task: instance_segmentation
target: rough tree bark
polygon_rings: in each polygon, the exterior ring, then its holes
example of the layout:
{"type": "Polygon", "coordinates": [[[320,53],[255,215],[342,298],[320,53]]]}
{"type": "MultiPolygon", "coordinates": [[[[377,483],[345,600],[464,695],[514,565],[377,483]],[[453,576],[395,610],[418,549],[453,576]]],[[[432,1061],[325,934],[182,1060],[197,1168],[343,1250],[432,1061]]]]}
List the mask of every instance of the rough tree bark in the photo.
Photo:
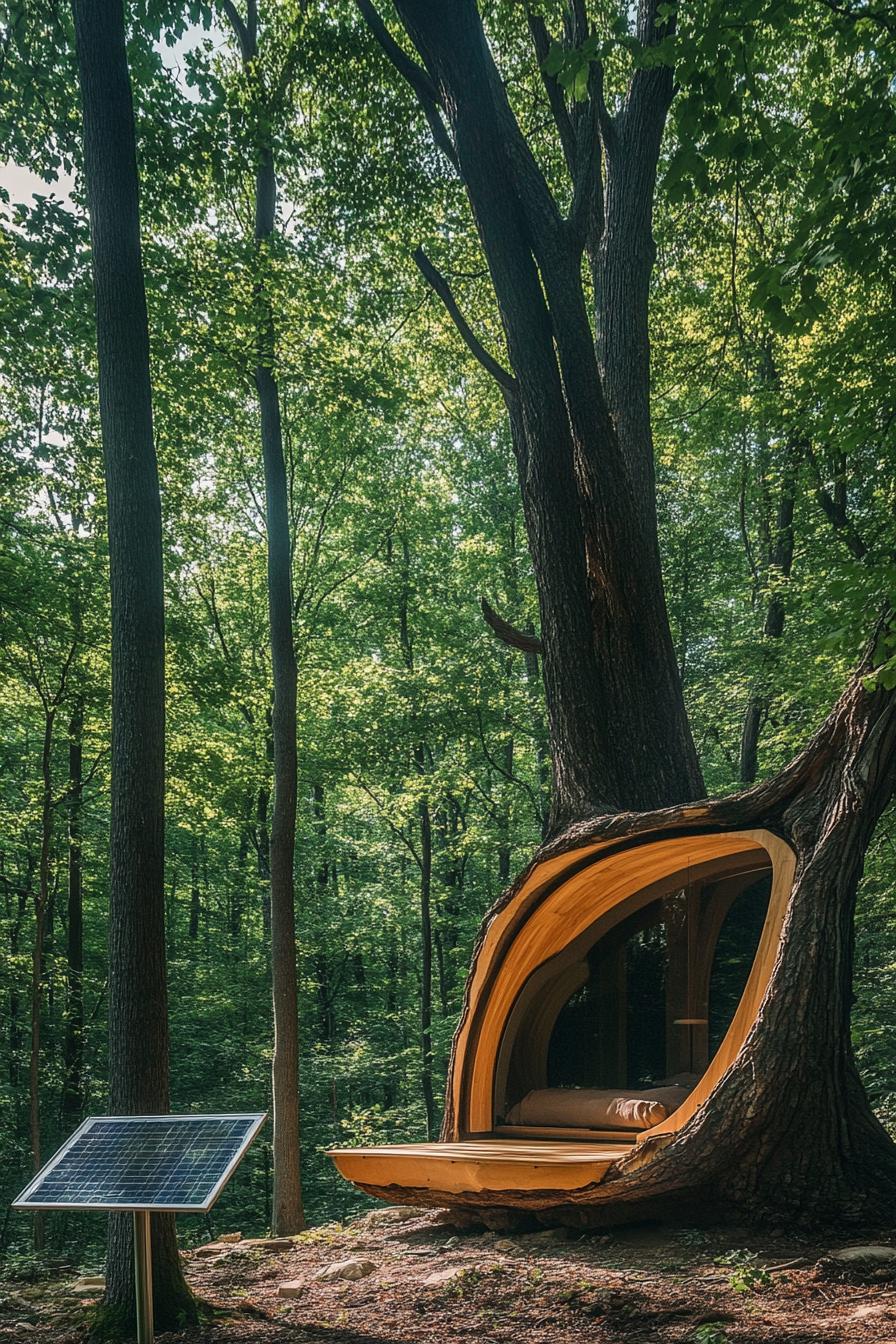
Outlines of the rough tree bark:
{"type": "MultiPolygon", "coordinates": [[[[421,972],[420,1028],[421,1032],[421,1086],[426,1116],[428,1138],[433,1139],[438,1132],[437,1113],[433,1083],[432,1001],[433,967],[432,897],[432,825],[428,799],[424,796],[419,803],[420,833],[420,884],[421,972]]],[[[425,773],[424,752],[421,744],[414,751],[415,765],[419,774],[425,773]]]]}
{"type": "MultiPolygon", "coordinates": [[[[164,666],[164,599],[160,494],[152,421],[148,328],[139,228],[138,182],[133,111],[121,0],[72,0],[83,116],[84,171],[91,231],[99,370],[99,392],[108,514],[112,623],[112,756],[109,935],[109,1106],[112,1114],[162,1114],[169,1109],[169,1050],[164,903],[165,675],[164,666]]],[[[196,1307],[181,1270],[172,1214],[153,1217],[153,1274],[157,1325],[165,1329],[197,1320],[196,1307]]],[[[109,1316],[128,1326],[134,1321],[132,1221],[126,1214],[110,1217],[106,1301],[109,1316]]]]}
{"type": "MultiPolygon", "coordinates": [[[[896,697],[864,687],[867,660],[806,750],[775,778],[733,798],[696,804],[703,791],[669,630],[658,552],[650,414],[648,299],[654,248],[651,225],[658,153],[674,84],[669,66],[646,63],[636,68],[616,109],[607,106],[601,67],[592,63],[585,102],[571,106],[548,74],[543,79],[571,180],[569,209],[562,213],[514,116],[474,0],[434,7],[425,0],[394,0],[412,57],[368,0],[356,1],[372,33],[417,97],[435,141],[461,176],[478,229],[506,339],[507,369],[479,343],[436,267],[419,251],[416,259],[471,352],[496,380],[508,409],[540,606],[544,678],[553,761],[553,806],[541,858],[601,836],[659,833],[670,827],[701,829],[764,827],[788,840],[797,855],[796,878],[772,981],[745,1048],[700,1112],[676,1136],[637,1147],[587,1199],[609,1219],[692,1206],[745,1217],[860,1218],[887,1215],[896,1192],[896,1151],[871,1111],[852,1057],[849,1033],[854,905],[867,842],[896,784],[896,697]],[[590,266],[596,294],[593,335],[582,282],[582,264],[590,266]]],[[[634,34],[643,47],[657,43],[671,22],[658,0],[638,0],[634,34]]],[[[569,0],[564,42],[576,47],[589,35],[585,4],[569,0]]],[[[544,18],[533,12],[528,23],[540,63],[551,45],[544,18]]],[[[785,517],[778,531],[786,543],[790,524],[785,517]]],[[[403,1193],[425,1203],[425,1191],[403,1193]]]]}
{"type": "Polygon", "coordinates": [[[274,695],[271,725],[274,785],[270,840],[270,917],[274,1046],[272,1067],[273,1153],[272,1231],[276,1235],[289,1235],[305,1228],[300,1172],[299,1048],[294,873],[297,797],[297,670],[293,630],[292,549],[288,482],[284,457],[280,396],[274,369],[276,336],[274,317],[264,280],[266,250],[276,230],[277,177],[271,140],[269,96],[258,68],[258,8],[255,0],[249,0],[245,22],[231,2],[223,5],[236,35],[247,79],[260,106],[256,110],[255,147],[254,235],[258,268],[255,291],[258,317],[254,379],[259,405],[265,489],[269,626],[274,695]]]}

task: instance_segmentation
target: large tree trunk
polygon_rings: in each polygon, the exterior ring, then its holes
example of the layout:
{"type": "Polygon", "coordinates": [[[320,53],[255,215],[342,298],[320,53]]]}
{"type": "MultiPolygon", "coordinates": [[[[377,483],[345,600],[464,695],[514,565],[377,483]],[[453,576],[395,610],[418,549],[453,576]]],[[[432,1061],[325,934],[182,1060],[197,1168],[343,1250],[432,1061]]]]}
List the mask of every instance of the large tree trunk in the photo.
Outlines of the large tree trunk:
{"type": "Polygon", "coordinates": [[[869,1222],[891,1219],[896,1189],[896,1148],[872,1112],[853,1058],[849,1026],[852,997],[853,917],[865,850],[875,825],[896,784],[896,693],[863,689],[866,662],[809,746],[779,776],[743,794],[701,805],[585,823],[565,833],[548,851],[570,848],[592,838],[689,828],[703,830],[763,827],[785,838],[797,855],[796,874],[776,965],[760,1012],[741,1054],[703,1107],[680,1132],[639,1145],[590,1196],[589,1220],[612,1221],[691,1209],[705,1215],[777,1222],[869,1222]]]}
{"type": "MultiPolygon", "coordinates": [[[[73,0],[84,129],[84,169],[91,228],[99,368],[99,393],[107,497],[112,617],[112,758],[109,937],[109,1104],[112,1114],[164,1114],[169,1108],[169,1050],[164,908],[165,685],[164,674],[164,600],[160,495],[152,422],[148,330],[139,230],[138,186],[133,111],[121,0],[73,0]]],[[[196,1320],[196,1308],[180,1267],[172,1214],[153,1217],[153,1272],[157,1325],[165,1329],[196,1320]]],[[[110,1219],[106,1307],[125,1324],[135,1320],[130,1216],[117,1214],[110,1219]]]]}
{"type": "MultiPolygon", "coordinates": [[[[870,1110],[852,1058],[849,1031],[854,903],[868,838],[893,789],[896,702],[890,693],[864,690],[861,669],[812,743],[778,778],[734,798],[694,805],[703,790],[669,630],[658,552],[650,413],[648,299],[654,249],[651,224],[659,146],[673,90],[673,72],[664,64],[638,61],[617,111],[604,102],[602,69],[592,64],[585,103],[570,107],[550,75],[543,78],[571,180],[571,205],[564,217],[515,118],[474,0],[434,7],[425,0],[394,0],[420,65],[394,40],[370,0],[356,2],[392,63],[414,90],[436,142],[456,168],[468,193],[504,329],[509,371],[484,349],[460,313],[443,277],[418,253],[421,270],[440,295],[470,351],[496,379],[507,404],[541,612],[544,679],[553,759],[553,806],[542,858],[598,837],[685,829],[763,827],[787,839],[797,855],[796,876],[779,955],[763,1007],[741,1054],[696,1116],[676,1135],[637,1146],[584,1201],[610,1219],[682,1207],[769,1217],[869,1217],[889,1214],[896,1189],[896,1151],[870,1110]],[[592,336],[580,275],[586,257],[595,282],[596,343],[592,336]]],[[[633,8],[637,40],[646,48],[661,40],[672,21],[657,0],[642,0],[633,8]]],[[[579,47],[589,34],[585,5],[569,0],[565,41],[579,47]]],[[[782,571],[790,567],[792,504],[785,497],[778,525],[782,571]]],[[[535,12],[528,20],[540,63],[551,45],[544,20],[535,12]]],[[[784,608],[769,608],[766,635],[780,638],[784,608]]]]}
{"type": "MultiPolygon", "coordinates": [[[[870,655],[807,748],[780,775],[738,796],[650,812],[586,818],[540,848],[531,866],[487,916],[474,957],[478,958],[493,918],[502,916],[501,939],[506,946],[520,933],[539,899],[552,891],[550,879],[534,889],[530,880],[539,866],[598,842],[634,844],[738,830],[765,831],[784,839],[796,855],[795,870],[770,978],[756,1016],[741,1047],[704,1102],[681,1127],[628,1146],[600,1181],[574,1190],[521,1189],[444,1194],[424,1189],[363,1187],[370,1193],[414,1204],[457,1204],[471,1209],[499,1206],[529,1210],[548,1220],[593,1226],[663,1216],[786,1224],[891,1222],[896,1188],[896,1147],[872,1112],[853,1057],[849,1027],[852,992],[853,922],[857,887],[869,838],[896,785],[896,692],[865,690],[870,655]],[[515,897],[526,884],[531,898],[515,904],[515,897]]],[[[444,1137],[453,1139],[464,1122],[454,1108],[454,1092],[449,1090],[444,1137]]],[[[472,1010],[469,985],[461,1026],[472,1010]]]]}
{"type": "MultiPolygon", "coordinates": [[[[398,0],[397,9],[424,65],[413,79],[448,120],[453,155],[470,200],[499,307],[512,372],[499,379],[508,408],[541,612],[544,675],[553,752],[553,830],[602,807],[641,808],[692,799],[703,792],[666,613],[657,540],[648,401],[646,296],[652,258],[652,190],[662,128],[672,89],[669,71],[637,72],[624,107],[605,136],[608,211],[582,211],[576,201],[601,194],[601,151],[596,138],[578,158],[572,215],[564,220],[513,115],[473,0],[461,0],[446,9],[418,0],[398,0]],[[620,376],[605,383],[599,367],[581,276],[583,250],[595,253],[600,245],[600,273],[614,280],[601,289],[601,351],[620,376]]],[[[655,39],[651,5],[638,25],[646,42],[655,39]]]]}

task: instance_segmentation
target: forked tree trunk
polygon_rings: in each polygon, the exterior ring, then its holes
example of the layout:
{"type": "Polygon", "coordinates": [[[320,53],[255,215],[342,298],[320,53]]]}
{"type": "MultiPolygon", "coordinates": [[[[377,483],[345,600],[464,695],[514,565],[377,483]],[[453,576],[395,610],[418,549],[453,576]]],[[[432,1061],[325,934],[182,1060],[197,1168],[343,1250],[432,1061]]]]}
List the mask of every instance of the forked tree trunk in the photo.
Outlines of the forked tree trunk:
{"type": "MultiPolygon", "coordinates": [[[[409,78],[434,117],[447,119],[442,132],[468,193],[495,291],[512,372],[496,372],[508,407],[528,536],[539,594],[544,676],[553,753],[552,830],[604,806],[642,807],[694,798],[703,792],[668,625],[657,541],[649,415],[625,419],[615,399],[630,401],[630,383],[602,378],[582,282],[582,254],[601,254],[603,271],[619,278],[601,315],[602,357],[638,361],[631,378],[647,379],[646,292],[652,259],[652,192],[661,132],[671,94],[671,74],[661,68],[636,74],[623,114],[605,139],[608,209],[604,228],[601,144],[593,135],[570,167],[575,179],[570,215],[563,218],[513,114],[473,0],[442,7],[419,0],[398,0],[396,7],[424,65],[409,78]]],[[[640,25],[646,42],[654,40],[653,6],[647,5],[640,25]]],[[[587,114],[597,120],[597,95],[587,114]]],[[[370,22],[372,5],[358,0],[370,22]]]]}
{"type": "MultiPolygon", "coordinates": [[[[426,0],[394,0],[417,63],[393,37],[370,0],[355,0],[369,27],[417,97],[435,139],[463,180],[485,255],[506,340],[508,370],[486,351],[461,314],[446,282],[422,253],[417,259],[472,353],[497,381],[508,408],[541,613],[544,679],[553,759],[553,806],[543,858],[593,838],[675,828],[766,828],[788,840],[797,855],[796,876],[778,958],[762,1009],[742,1053],[694,1119],[673,1137],[638,1146],[586,1200],[612,1219],[682,1207],[755,1217],[868,1218],[890,1214],[896,1189],[896,1151],[870,1110],[852,1056],[849,1032],[854,904],[868,838],[894,787],[896,720],[893,695],[864,690],[858,674],[808,748],[778,778],[731,799],[693,804],[703,791],[671,640],[658,554],[650,416],[648,300],[654,249],[651,224],[659,147],[673,91],[673,71],[661,63],[638,61],[618,110],[606,107],[600,66],[592,65],[585,102],[571,107],[550,75],[543,79],[571,180],[569,209],[563,215],[514,116],[475,0],[435,7],[426,0]],[[596,292],[596,344],[589,324],[581,274],[583,259],[590,265],[596,292]]],[[[636,40],[645,48],[660,42],[674,20],[659,0],[642,0],[634,7],[636,40]]],[[[577,47],[589,36],[585,4],[568,0],[564,40],[577,47]]],[[[551,48],[545,20],[535,11],[527,16],[539,64],[551,48]]]]}
{"type": "MultiPolygon", "coordinates": [[[[99,370],[99,391],[108,514],[112,625],[112,730],[109,943],[109,1108],[119,1114],[162,1114],[169,1109],[169,1056],[164,896],[165,689],[164,666],[164,598],[160,494],[152,421],[148,329],[139,229],[138,183],[133,111],[121,0],[73,0],[84,131],[84,169],[91,229],[99,370]]],[[[153,1217],[152,1246],[156,1323],[162,1329],[196,1321],[196,1306],[181,1271],[173,1214],[153,1217]]],[[[112,1215],[108,1247],[106,1306],[124,1326],[134,1321],[132,1219],[127,1215],[112,1215]]]]}

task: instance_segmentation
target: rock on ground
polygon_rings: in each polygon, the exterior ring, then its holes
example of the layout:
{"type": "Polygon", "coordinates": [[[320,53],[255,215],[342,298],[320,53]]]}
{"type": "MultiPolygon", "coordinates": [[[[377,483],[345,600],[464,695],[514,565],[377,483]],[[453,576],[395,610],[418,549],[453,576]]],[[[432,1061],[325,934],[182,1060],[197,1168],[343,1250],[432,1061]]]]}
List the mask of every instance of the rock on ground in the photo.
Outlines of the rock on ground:
{"type": "Polygon", "coordinates": [[[278,1297],[291,1299],[301,1297],[305,1290],[305,1285],[303,1280],[284,1281],[278,1285],[277,1293],[278,1297]]]}
{"type": "Polygon", "coordinates": [[[337,1280],[358,1280],[371,1274],[376,1268],[375,1264],[369,1260],[355,1259],[348,1259],[325,1266],[314,1274],[314,1280],[326,1282],[337,1280]]]}
{"type": "Polygon", "coordinates": [[[435,1271],[423,1279],[424,1286],[434,1287],[437,1286],[444,1286],[461,1278],[468,1270],[463,1266],[457,1266],[435,1271]]]}

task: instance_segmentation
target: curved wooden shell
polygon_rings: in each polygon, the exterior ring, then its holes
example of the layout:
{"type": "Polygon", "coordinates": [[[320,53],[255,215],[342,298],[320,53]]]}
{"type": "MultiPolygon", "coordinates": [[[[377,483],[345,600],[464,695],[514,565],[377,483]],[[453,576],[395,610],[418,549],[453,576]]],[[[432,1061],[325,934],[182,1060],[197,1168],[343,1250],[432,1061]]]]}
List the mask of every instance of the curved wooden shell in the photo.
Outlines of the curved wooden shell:
{"type": "Polygon", "coordinates": [[[584,1203],[622,1155],[632,1152],[632,1135],[596,1135],[590,1145],[558,1131],[552,1142],[530,1138],[495,1138],[495,1094],[501,1092],[508,1070],[507,1035],[524,1010],[527,985],[534,994],[554,983],[542,1006],[531,998],[539,1040],[547,1036],[565,991],[582,977],[581,952],[625,912],[654,897],[671,875],[689,870],[709,872],[714,864],[745,870],[753,859],[772,870],[771,894],[759,946],[738,1008],[714,1059],[687,1101],[664,1122],[638,1136],[638,1140],[672,1133],[684,1126],[702,1106],[737,1057],[760,1010],[774,965],[794,876],[795,856],[787,843],[764,829],[712,833],[650,834],[588,844],[536,864],[485,926],[470,972],[464,1013],[456,1035],[446,1097],[447,1129],[441,1142],[331,1152],[341,1173],[370,1193],[398,1202],[485,1205],[584,1203]],[[562,975],[552,982],[545,969],[564,954],[562,975]]]}
{"type": "Polygon", "coordinates": [[[491,1132],[494,1124],[494,1092],[504,1034],[525,985],[542,966],[585,935],[592,938],[602,919],[609,921],[615,909],[631,909],[630,899],[643,891],[645,901],[653,898],[653,889],[674,873],[720,859],[743,855],[771,860],[772,890],[760,944],[739,1008],[710,1067],[683,1107],[650,1134],[680,1127],[700,1106],[736,1057],[757,1014],[771,974],[793,878],[794,854],[784,842],[767,831],[746,831],[664,837],[632,845],[593,845],[538,866],[487,928],[470,974],[466,1014],[457,1032],[448,1087],[455,1122],[446,1139],[491,1132]]]}

